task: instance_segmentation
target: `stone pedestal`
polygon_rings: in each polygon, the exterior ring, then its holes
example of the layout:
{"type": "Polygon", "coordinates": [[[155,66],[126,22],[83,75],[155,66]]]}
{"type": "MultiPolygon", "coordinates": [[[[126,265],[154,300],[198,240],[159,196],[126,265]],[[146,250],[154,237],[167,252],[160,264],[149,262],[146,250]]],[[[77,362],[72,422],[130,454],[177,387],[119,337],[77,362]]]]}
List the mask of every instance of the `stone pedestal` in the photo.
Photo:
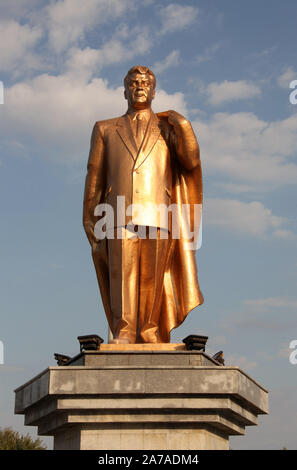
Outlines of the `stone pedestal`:
{"type": "Polygon", "coordinates": [[[75,357],[66,366],[50,367],[16,390],[15,413],[25,415],[25,425],[38,426],[38,435],[54,435],[54,449],[130,450],[135,449],[178,450],[229,449],[229,435],[244,435],[245,426],[257,425],[257,415],[268,413],[268,392],[238,367],[220,365],[204,353],[195,351],[185,351],[183,345],[170,345],[171,350],[149,350],[149,344],[142,350],[119,350],[107,345],[98,351],[84,352],[75,357]]]}

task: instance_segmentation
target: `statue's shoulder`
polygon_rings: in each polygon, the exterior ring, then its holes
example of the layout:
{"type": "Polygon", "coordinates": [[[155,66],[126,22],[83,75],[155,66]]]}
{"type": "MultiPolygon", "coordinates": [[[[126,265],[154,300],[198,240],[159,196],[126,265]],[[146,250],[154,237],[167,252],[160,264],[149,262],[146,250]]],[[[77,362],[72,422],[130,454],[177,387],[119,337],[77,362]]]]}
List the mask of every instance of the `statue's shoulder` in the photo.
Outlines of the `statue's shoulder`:
{"type": "Polygon", "coordinates": [[[158,124],[158,126],[164,137],[165,135],[167,139],[168,138],[171,130],[172,128],[168,121],[168,115],[165,113],[167,112],[160,112],[155,114],[158,124]]]}
{"type": "Polygon", "coordinates": [[[170,127],[169,123],[168,122],[168,115],[167,117],[166,112],[157,112],[159,113],[155,113],[156,118],[159,124],[159,126],[166,127],[164,128],[170,127]]]}
{"type": "Polygon", "coordinates": [[[123,116],[119,116],[119,117],[112,118],[98,121],[96,121],[95,126],[99,127],[102,130],[106,129],[113,126],[116,126],[119,120],[120,120],[124,117],[123,116]]]}
{"type": "Polygon", "coordinates": [[[176,123],[183,124],[187,122],[190,122],[187,118],[178,112],[174,110],[168,110],[162,112],[156,113],[156,115],[160,120],[170,122],[173,126],[175,122],[176,123]]]}

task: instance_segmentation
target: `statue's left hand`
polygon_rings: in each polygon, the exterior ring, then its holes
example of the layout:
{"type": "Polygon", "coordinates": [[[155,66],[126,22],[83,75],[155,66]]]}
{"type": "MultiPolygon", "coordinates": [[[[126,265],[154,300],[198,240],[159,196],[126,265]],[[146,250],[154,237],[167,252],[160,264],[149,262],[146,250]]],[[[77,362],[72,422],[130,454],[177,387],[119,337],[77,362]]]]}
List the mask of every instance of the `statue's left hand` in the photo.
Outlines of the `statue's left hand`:
{"type": "Polygon", "coordinates": [[[92,221],[90,220],[84,220],[83,223],[84,228],[88,239],[91,245],[94,241],[98,241],[97,240],[95,236],[94,229],[94,225],[92,221]]]}
{"type": "Polygon", "coordinates": [[[184,116],[173,110],[169,110],[167,111],[158,113],[158,116],[161,117],[167,117],[169,124],[170,124],[174,127],[181,127],[189,122],[187,120],[184,116]]]}

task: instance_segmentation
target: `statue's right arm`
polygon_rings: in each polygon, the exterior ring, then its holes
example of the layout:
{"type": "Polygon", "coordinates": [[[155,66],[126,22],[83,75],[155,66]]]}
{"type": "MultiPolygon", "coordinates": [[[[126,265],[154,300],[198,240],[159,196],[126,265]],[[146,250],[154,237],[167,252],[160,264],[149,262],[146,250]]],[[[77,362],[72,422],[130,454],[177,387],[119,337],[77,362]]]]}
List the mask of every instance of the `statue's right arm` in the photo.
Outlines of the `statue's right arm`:
{"type": "Polygon", "coordinates": [[[87,168],[87,174],[85,184],[83,211],[83,225],[90,244],[95,240],[94,229],[95,222],[94,211],[96,206],[100,201],[103,188],[103,171],[104,149],[104,142],[101,130],[98,122],[96,122],[94,126],[91,139],[91,143],[87,168]]]}
{"type": "Polygon", "coordinates": [[[200,153],[199,146],[192,127],[190,122],[183,116],[179,113],[172,110],[167,111],[158,113],[158,117],[165,117],[168,119],[168,123],[173,127],[172,144],[175,150],[175,153],[178,159],[184,168],[188,170],[192,170],[201,164],[200,161],[200,153]]]}

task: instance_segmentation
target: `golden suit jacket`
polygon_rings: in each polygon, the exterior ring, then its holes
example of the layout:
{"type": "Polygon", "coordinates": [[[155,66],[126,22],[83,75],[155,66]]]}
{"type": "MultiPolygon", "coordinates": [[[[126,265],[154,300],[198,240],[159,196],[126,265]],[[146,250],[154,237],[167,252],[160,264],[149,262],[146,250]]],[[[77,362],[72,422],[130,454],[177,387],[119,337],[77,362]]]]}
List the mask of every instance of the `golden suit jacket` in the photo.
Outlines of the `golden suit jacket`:
{"type": "MultiPolygon", "coordinates": [[[[176,204],[180,207],[184,204],[188,204],[193,208],[195,204],[202,205],[202,175],[198,144],[189,121],[181,128],[175,129],[169,124],[167,119],[152,112],[141,147],[137,148],[130,124],[128,115],[95,123],[92,135],[85,189],[84,204],[84,219],[88,218],[96,222],[94,215],[95,206],[105,201],[113,207],[115,216],[115,226],[119,225],[116,215],[116,196],[125,196],[125,211],[130,204],[138,204],[147,205],[146,211],[133,217],[133,222],[141,225],[165,227],[159,215],[151,208],[156,204],[176,204]]],[[[199,287],[195,255],[195,251],[187,249],[187,242],[182,235],[180,239],[170,239],[170,252],[163,285],[162,305],[159,328],[162,342],[169,342],[171,330],[181,324],[190,310],[203,303],[203,296],[199,287]]],[[[111,328],[112,326],[112,314],[110,302],[108,253],[106,239],[92,244],[92,254],[104,307],[111,328]]],[[[194,226],[193,210],[191,211],[190,230],[199,230],[199,226],[194,226]]],[[[125,219],[125,225],[131,220],[132,216],[125,219]]]]}
{"type": "Polygon", "coordinates": [[[88,169],[92,177],[89,184],[94,184],[98,175],[96,188],[88,187],[86,197],[90,192],[93,197],[89,204],[89,210],[93,213],[97,204],[107,202],[114,210],[114,226],[126,225],[130,222],[140,225],[153,226],[168,229],[166,212],[156,211],[156,207],[169,206],[171,201],[172,183],[172,176],[170,148],[172,141],[171,129],[165,121],[160,122],[152,111],[146,130],[142,145],[138,148],[132,131],[130,118],[127,114],[121,117],[95,123],[88,169]],[[126,215],[123,221],[119,218],[117,212],[117,196],[123,196],[125,205],[122,212],[126,215]],[[128,206],[133,206],[135,211],[126,216],[128,206]]]}

